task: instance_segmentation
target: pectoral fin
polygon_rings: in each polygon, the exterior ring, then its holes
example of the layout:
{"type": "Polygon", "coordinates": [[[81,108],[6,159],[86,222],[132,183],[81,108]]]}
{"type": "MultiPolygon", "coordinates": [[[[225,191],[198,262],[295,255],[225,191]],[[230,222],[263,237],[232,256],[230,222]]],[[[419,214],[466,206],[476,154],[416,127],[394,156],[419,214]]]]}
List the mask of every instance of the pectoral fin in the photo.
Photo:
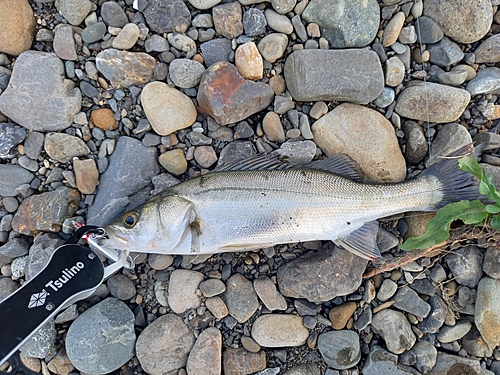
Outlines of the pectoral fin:
{"type": "Polygon", "coordinates": [[[377,221],[365,223],[365,224],[356,230],[332,242],[361,257],[369,260],[373,260],[381,256],[376,242],[379,225],[377,221]]]}

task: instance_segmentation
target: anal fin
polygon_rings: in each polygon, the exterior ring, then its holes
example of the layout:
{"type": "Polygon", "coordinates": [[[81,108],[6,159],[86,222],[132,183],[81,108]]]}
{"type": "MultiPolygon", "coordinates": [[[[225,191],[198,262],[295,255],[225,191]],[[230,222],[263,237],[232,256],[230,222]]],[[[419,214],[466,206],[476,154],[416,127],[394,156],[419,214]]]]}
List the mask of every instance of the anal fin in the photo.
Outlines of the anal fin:
{"type": "Polygon", "coordinates": [[[373,221],[364,224],[356,230],[348,234],[333,241],[336,244],[361,257],[369,260],[373,260],[381,256],[377,243],[377,234],[379,229],[379,225],[377,221],[373,221]]]}

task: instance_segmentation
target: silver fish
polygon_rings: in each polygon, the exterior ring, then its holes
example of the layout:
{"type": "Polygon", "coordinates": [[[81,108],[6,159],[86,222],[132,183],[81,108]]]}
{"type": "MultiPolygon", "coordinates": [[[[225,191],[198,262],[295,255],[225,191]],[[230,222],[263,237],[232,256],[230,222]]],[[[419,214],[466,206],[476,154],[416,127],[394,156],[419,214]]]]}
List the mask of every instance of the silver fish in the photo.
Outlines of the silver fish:
{"type": "Polygon", "coordinates": [[[479,195],[476,182],[473,176],[458,169],[456,158],[449,158],[435,164],[415,178],[404,182],[391,184],[373,184],[359,182],[361,177],[356,163],[346,155],[338,155],[298,168],[284,169],[275,156],[258,156],[191,180],[180,183],[159,194],[134,210],[128,212],[105,227],[109,237],[108,244],[127,251],[154,253],[193,255],[252,250],[282,244],[316,240],[329,240],[364,258],[372,260],[380,255],[376,242],[378,227],[377,219],[408,211],[434,211],[450,202],[466,199],[477,199],[479,195]]]}

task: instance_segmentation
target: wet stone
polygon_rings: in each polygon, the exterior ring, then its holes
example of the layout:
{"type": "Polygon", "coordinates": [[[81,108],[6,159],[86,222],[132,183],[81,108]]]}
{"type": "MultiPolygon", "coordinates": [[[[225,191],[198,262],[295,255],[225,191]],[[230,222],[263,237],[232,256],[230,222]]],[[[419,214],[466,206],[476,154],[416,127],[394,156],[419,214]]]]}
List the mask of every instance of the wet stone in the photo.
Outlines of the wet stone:
{"type": "Polygon", "coordinates": [[[431,306],[420,298],[417,293],[408,287],[404,287],[399,289],[394,298],[395,302],[393,306],[399,309],[410,313],[417,316],[424,318],[428,315],[431,309],[431,306]]]}
{"type": "Polygon", "coordinates": [[[64,73],[64,66],[61,60],[51,53],[31,51],[27,51],[18,56],[8,87],[0,97],[0,111],[18,124],[30,130],[49,131],[55,131],[64,129],[70,126],[76,113],[80,111],[81,103],[81,94],[79,90],[73,88],[73,82],[63,79],[64,73]],[[38,79],[43,76],[43,80],[38,79]],[[47,108],[52,109],[47,112],[47,108]]]}
{"type": "Polygon", "coordinates": [[[189,10],[183,0],[148,0],[148,5],[143,12],[148,25],[151,29],[159,34],[174,32],[184,33],[188,28],[191,22],[191,16],[189,10]]]}
{"type": "Polygon", "coordinates": [[[152,375],[159,375],[175,371],[186,366],[189,353],[195,342],[195,338],[188,328],[179,317],[173,314],[166,314],[158,318],[144,329],[138,338],[136,344],[136,355],[144,371],[152,375]],[[151,352],[151,342],[154,342],[156,350],[151,352]]]}
{"type": "Polygon", "coordinates": [[[483,255],[479,248],[472,246],[468,246],[459,249],[447,255],[445,258],[446,263],[455,277],[455,281],[462,285],[474,288],[476,287],[482,275],[483,255]]]}
{"type": "Polygon", "coordinates": [[[112,372],[120,367],[133,357],[135,340],[134,322],[135,318],[131,310],[122,302],[114,298],[109,298],[92,307],[80,315],[71,325],[66,336],[65,345],[68,357],[78,370],[87,373],[100,374],[112,372]]]}
{"type": "Polygon", "coordinates": [[[219,124],[224,125],[237,122],[243,120],[249,116],[265,108],[270,104],[274,97],[274,93],[270,86],[261,82],[253,82],[242,78],[234,65],[228,63],[220,62],[213,65],[205,71],[201,80],[198,92],[197,100],[201,111],[213,117],[219,124]]]}
{"type": "Polygon", "coordinates": [[[386,309],[374,314],[372,322],[372,328],[374,332],[380,334],[383,338],[389,351],[395,354],[400,354],[409,349],[415,344],[416,338],[407,319],[402,313],[390,309],[386,309]]]}
{"type": "Polygon", "coordinates": [[[327,364],[335,369],[342,370],[350,368],[356,365],[359,361],[361,357],[361,353],[358,335],[355,332],[347,330],[343,330],[341,331],[334,331],[323,333],[318,337],[318,347],[323,358],[327,364]]]}
{"type": "Polygon", "coordinates": [[[227,306],[230,315],[236,319],[240,323],[246,322],[253,314],[257,309],[259,305],[257,296],[250,281],[240,274],[234,274],[227,280],[226,289],[223,295],[224,300],[227,306]]]}
{"type": "Polygon", "coordinates": [[[27,137],[27,132],[24,128],[12,123],[0,123],[0,158],[8,158],[13,156],[13,152],[15,147],[22,142],[27,137]]]}
{"type": "Polygon", "coordinates": [[[99,53],[96,58],[96,67],[110,82],[115,88],[128,87],[142,84],[150,81],[153,75],[154,69],[156,64],[156,60],[148,54],[140,52],[133,52],[119,51],[115,49],[108,49],[99,53]]]}
{"type": "Polygon", "coordinates": [[[173,312],[180,314],[190,309],[195,309],[199,307],[201,302],[201,297],[197,291],[200,282],[204,280],[204,275],[200,272],[188,270],[177,269],[171,272],[168,289],[168,303],[173,312]]]}
{"type": "Polygon", "coordinates": [[[65,163],[71,161],[75,157],[82,156],[88,154],[90,151],[86,144],[80,138],[63,133],[49,133],[45,135],[44,149],[51,158],[60,162],[65,163]]]}
{"type": "Polygon", "coordinates": [[[12,222],[13,229],[21,233],[29,235],[34,235],[40,231],[59,232],[61,229],[61,223],[67,218],[72,217],[78,207],[80,200],[80,194],[78,190],[66,187],[62,187],[54,191],[46,192],[26,198],[21,204],[12,222]]]}
{"type": "Polygon", "coordinates": [[[294,99],[298,101],[337,100],[365,104],[377,98],[382,92],[384,85],[384,77],[379,58],[375,52],[367,50],[353,49],[349,50],[306,50],[296,51],[289,55],[286,61],[284,71],[287,87],[294,99]]]}
{"type": "Polygon", "coordinates": [[[285,296],[296,298],[305,298],[312,302],[320,302],[329,300],[337,296],[346,295],[352,292],[358,288],[362,281],[361,277],[366,265],[367,261],[345,250],[336,247],[333,249],[326,249],[318,252],[310,251],[298,258],[281,266],[278,271],[277,278],[280,292],[285,296]]]}
{"type": "Polygon", "coordinates": [[[296,315],[284,314],[266,314],[258,317],[253,324],[251,333],[254,340],[262,347],[294,347],[302,345],[305,343],[309,335],[309,331],[302,323],[302,318],[296,315]]]}

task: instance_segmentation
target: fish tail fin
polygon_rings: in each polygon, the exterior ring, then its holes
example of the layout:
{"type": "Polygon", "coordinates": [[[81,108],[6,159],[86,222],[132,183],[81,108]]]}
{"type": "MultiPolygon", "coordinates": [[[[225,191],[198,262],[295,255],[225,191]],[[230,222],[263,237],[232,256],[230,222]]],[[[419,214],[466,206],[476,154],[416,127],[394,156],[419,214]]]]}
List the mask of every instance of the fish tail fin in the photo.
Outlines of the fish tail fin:
{"type": "Polygon", "coordinates": [[[450,203],[465,200],[472,200],[481,199],[482,195],[480,194],[478,189],[479,181],[473,174],[463,171],[459,168],[458,160],[462,157],[466,156],[477,157],[480,153],[483,147],[474,147],[472,143],[465,146],[445,157],[440,161],[434,164],[421,174],[422,177],[428,176],[432,176],[438,179],[441,184],[442,199],[432,207],[436,210],[450,203]]]}

